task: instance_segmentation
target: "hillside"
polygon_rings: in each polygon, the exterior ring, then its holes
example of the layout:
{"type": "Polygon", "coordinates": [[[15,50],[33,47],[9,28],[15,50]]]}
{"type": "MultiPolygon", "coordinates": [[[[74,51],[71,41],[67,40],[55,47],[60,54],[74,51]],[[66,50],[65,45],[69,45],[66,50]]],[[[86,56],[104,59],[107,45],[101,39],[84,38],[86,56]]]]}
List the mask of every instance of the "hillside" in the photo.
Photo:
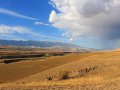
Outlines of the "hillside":
{"type": "MultiPolygon", "coordinates": [[[[35,74],[36,73],[29,75],[25,76],[22,80],[22,78],[14,82],[8,83],[10,82],[6,83],[0,84],[0,87],[4,87],[3,90],[8,90],[8,88],[14,90],[24,89],[37,90],[119,90],[120,87],[119,82],[120,84],[119,78],[120,80],[120,52],[118,51],[105,51],[103,52],[96,52],[80,54],[70,54],[66,56],[58,57],[51,57],[53,58],[51,59],[50,58],[46,60],[48,61],[42,62],[42,60],[40,65],[39,62],[37,66],[33,63],[32,66],[33,66],[45,68],[44,66],[45,62],[46,64],[48,68],[44,69],[41,70],[43,71],[39,71],[35,74]],[[51,63],[59,61],[59,63],[58,65],[53,66],[50,62],[52,59],[52,62],[51,63]],[[52,65],[52,68],[48,67],[50,65],[52,65]],[[66,60],[67,62],[68,63],[64,63],[66,60]],[[63,63],[59,64],[61,63],[63,60],[63,63]]],[[[16,70],[11,67],[15,65],[15,62],[14,64],[6,65],[8,66],[0,65],[3,67],[9,67],[9,70],[6,69],[1,73],[10,73],[10,71],[14,70],[16,70]]],[[[25,67],[29,68],[32,67],[26,65],[29,62],[22,62],[20,63],[16,63],[16,65],[21,64],[23,65],[23,71],[25,67]],[[27,63],[26,64],[22,64],[23,63],[27,63]]],[[[3,83],[5,79],[2,78],[7,78],[7,76],[3,74],[1,80],[3,79],[3,83]]],[[[15,75],[16,74],[20,75],[18,74],[20,73],[14,73],[14,77],[15,75]]],[[[34,69],[37,70],[35,68],[31,68],[34,70],[34,69]]],[[[23,75],[22,73],[21,76],[23,75]]],[[[11,81],[12,77],[10,80],[11,81]]]]}
{"type": "Polygon", "coordinates": [[[54,57],[49,57],[45,59],[39,59],[39,58],[35,60],[34,59],[32,60],[27,60],[14,63],[8,64],[7,65],[3,63],[0,63],[0,80],[1,84],[3,81],[3,83],[11,81],[15,81],[26,77],[32,75],[43,71],[48,69],[53,68],[60,65],[75,61],[80,59],[81,58],[85,58],[83,57],[88,55],[84,55],[80,57],[79,58],[79,54],[69,54],[67,55],[63,56],[65,57],[60,56],[54,57]]]}

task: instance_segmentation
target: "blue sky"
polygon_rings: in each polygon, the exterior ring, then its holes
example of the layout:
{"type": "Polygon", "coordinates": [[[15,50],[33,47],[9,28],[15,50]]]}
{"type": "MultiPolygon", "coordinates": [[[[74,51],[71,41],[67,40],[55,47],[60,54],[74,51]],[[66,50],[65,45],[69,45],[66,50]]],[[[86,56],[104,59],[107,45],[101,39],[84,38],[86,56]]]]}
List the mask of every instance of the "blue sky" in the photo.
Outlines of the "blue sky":
{"type": "Polygon", "coordinates": [[[102,49],[109,49],[119,47],[120,43],[120,37],[119,32],[120,34],[120,29],[119,25],[120,25],[119,19],[119,15],[118,11],[120,8],[120,1],[118,0],[92,0],[92,2],[88,0],[0,0],[0,39],[5,39],[22,40],[26,40],[47,41],[52,41],[65,42],[72,43],[85,47],[95,48],[102,49]],[[111,44],[116,42],[116,45],[111,44]]]}
{"type": "MultiPolygon", "coordinates": [[[[12,15],[4,13],[0,13],[0,24],[3,24],[9,26],[21,26],[25,27],[30,28],[32,32],[39,34],[41,34],[47,36],[48,36],[48,38],[46,37],[37,37],[33,36],[29,37],[29,34],[24,36],[22,33],[22,35],[18,33],[14,33],[13,37],[14,36],[21,36],[15,39],[26,39],[39,40],[37,41],[42,40],[48,40],[59,41],[57,40],[64,41],[65,39],[67,40],[66,38],[62,37],[62,32],[64,31],[61,31],[53,27],[44,25],[36,25],[33,23],[38,22],[50,23],[48,22],[49,18],[49,15],[51,11],[51,10],[55,9],[50,5],[48,4],[48,0],[23,0],[25,1],[17,0],[0,0],[0,8],[3,9],[17,13],[31,18],[35,18],[36,20],[29,19],[21,17],[19,17],[12,15]]],[[[4,38],[7,39],[7,37],[4,38]]]]}

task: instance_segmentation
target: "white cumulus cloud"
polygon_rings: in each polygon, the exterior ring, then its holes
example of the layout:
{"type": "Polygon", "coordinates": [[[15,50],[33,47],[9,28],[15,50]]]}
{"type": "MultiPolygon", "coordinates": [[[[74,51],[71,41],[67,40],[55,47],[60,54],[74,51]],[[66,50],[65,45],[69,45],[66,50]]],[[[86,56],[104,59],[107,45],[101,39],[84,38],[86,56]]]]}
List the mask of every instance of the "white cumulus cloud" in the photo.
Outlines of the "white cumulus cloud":
{"type": "Polygon", "coordinates": [[[58,28],[61,29],[65,30],[65,32],[64,36],[66,36],[70,38],[70,40],[78,39],[84,37],[90,37],[101,38],[111,40],[115,40],[120,39],[120,11],[119,13],[120,7],[120,0],[51,0],[52,6],[56,8],[57,10],[57,12],[53,10],[50,15],[49,20],[49,21],[52,25],[53,26],[58,28]]]}

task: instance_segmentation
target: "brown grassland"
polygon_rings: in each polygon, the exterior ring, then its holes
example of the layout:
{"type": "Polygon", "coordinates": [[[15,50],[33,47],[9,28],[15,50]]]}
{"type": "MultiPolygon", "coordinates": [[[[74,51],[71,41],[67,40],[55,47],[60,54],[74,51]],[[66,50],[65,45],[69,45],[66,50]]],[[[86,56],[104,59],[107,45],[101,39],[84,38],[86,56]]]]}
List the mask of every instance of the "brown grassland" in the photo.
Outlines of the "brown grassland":
{"type": "Polygon", "coordinates": [[[69,54],[62,56],[54,56],[48,57],[44,59],[38,59],[16,62],[8,64],[2,63],[0,63],[0,90],[120,90],[120,51],[102,51],[100,52],[83,53],[69,54]]]}

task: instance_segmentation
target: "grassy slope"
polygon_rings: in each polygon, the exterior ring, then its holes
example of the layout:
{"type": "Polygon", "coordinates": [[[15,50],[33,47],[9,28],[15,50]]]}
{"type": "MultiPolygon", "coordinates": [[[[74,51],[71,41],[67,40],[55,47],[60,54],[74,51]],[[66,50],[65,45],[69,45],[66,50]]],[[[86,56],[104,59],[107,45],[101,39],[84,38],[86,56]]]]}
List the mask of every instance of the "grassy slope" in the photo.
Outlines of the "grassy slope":
{"type": "Polygon", "coordinates": [[[56,67],[57,66],[68,63],[74,61],[75,61],[81,58],[84,58],[85,56],[89,56],[89,54],[83,55],[81,55],[81,57],[77,54],[71,54],[69,55],[65,55],[64,57],[58,56],[54,57],[50,57],[46,59],[40,60],[23,61],[15,63],[7,64],[0,64],[0,82],[6,82],[15,81],[26,77],[34,74],[39,73],[45,70],[56,67]]]}
{"type": "MultiPolygon", "coordinates": [[[[87,54],[88,57],[87,58],[85,53],[85,56],[83,54],[82,57],[85,57],[85,58],[80,59],[78,58],[82,56],[80,56],[77,58],[80,60],[76,61],[67,63],[63,65],[61,63],[61,65],[54,68],[48,69],[47,69],[44,71],[43,72],[32,75],[24,79],[22,79],[14,83],[8,84],[9,87],[11,85],[27,89],[37,88],[34,90],[38,90],[42,88],[44,89],[48,89],[49,90],[50,88],[53,89],[55,88],[57,90],[57,89],[62,90],[70,89],[75,90],[81,89],[82,90],[119,90],[120,86],[119,84],[120,82],[120,52],[101,52],[97,53],[99,52],[95,53],[87,54]],[[69,71],[72,76],[74,76],[74,78],[71,78],[67,80],[59,81],[56,79],[58,78],[61,71],[69,71]],[[89,71],[91,72],[85,73],[81,78],[77,72],[81,70],[90,69],[88,68],[98,67],[94,70],[89,71]],[[45,80],[47,76],[54,76],[55,78],[55,80],[49,82],[45,80]]],[[[69,59],[76,58],[76,55],[75,57],[69,56],[69,59]]],[[[65,60],[68,60],[63,58],[65,62],[65,60]]]]}
{"type": "Polygon", "coordinates": [[[74,78],[79,77],[78,71],[84,70],[96,67],[96,69],[94,70],[89,71],[91,72],[85,73],[82,75],[85,77],[91,76],[107,78],[109,79],[109,78],[113,79],[117,77],[120,73],[119,74],[120,64],[120,52],[106,52],[104,53],[93,53],[90,57],[86,58],[80,59],[77,61],[71,62],[57,67],[53,68],[50,69],[37,74],[29,77],[23,80],[25,82],[34,82],[32,81],[36,82],[45,81],[46,78],[50,76],[54,77],[53,80],[54,81],[58,81],[60,72],[65,71],[71,72],[70,73],[71,77],[74,78]]]}

